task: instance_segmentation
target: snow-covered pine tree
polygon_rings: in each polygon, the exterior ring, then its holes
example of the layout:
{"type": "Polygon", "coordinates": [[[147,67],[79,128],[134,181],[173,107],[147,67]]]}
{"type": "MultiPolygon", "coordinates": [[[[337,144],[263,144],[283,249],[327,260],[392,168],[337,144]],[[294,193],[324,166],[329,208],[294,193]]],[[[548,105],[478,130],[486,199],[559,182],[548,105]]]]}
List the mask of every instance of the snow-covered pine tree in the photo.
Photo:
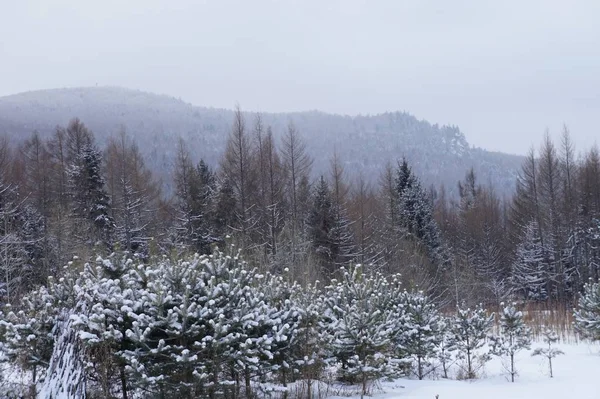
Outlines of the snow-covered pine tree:
{"type": "Polygon", "coordinates": [[[106,258],[98,257],[95,262],[86,264],[78,283],[80,306],[84,311],[72,316],[74,320],[70,327],[78,331],[78,336],[86,351],[87,370],[91,388],[96,389],[105,397],[113,397],[118,391],[125,399],[128,395],[129,385],[125,362],[122,356],[123,352],[131,348],[133,344],[128,338],[126,333],[131,327],[136,315],[145,307],[138,297],[141,287],[140,269],[135,267],[134,259],[129,258],[129,253],[115,253],[106,258]]]}
{"type": "Polygon", "coordinates": [[[294,363],[294,367],[297,371],[298,378],[306,384],[306,390],[308,399],[313,398],[313,389],[314,383],[320,379],[324,368],[331,352],[331,346],[332,336],[329,329],[329,322],[323,316],[325,309],[325,297],[315,284],[306,286],[305,288],[297,292],[295,300],[301,310],[301,315],[297,331],[297,343],[293,351],[294,363]]]}
{"type": "MultiPolygon", "coordinates": [[[[497,305],[510,293],[506,283],[510,273],[510,269],[506,265],[502,243],[499,237],[503,235],[501,223],[496,223],[495,219],[492,223],[485,222],[482,227],[482,234],[480,240],[478,255],[476,256],[477,264],[476,270],[478,275],[483,281],[484,289],[491,294],[496,305],[497,305]]],[[[484,197],[487,201],[491,201],[487,192],[484,197]]],[[[496,202],[495,206],[500,206],[496,202]]]]}
{"type": "Polygon", "coordinates": [[[355,249],[354,236],[352,230],[352,223],[343,204],[334,204],[332,209],[333,217],[333,224],[329,232],[329,236],[332,247],[332,256],[335,268],[341,267],[349,263],[355,257],[355,249]]]}
{"type": "Polygon", "coordinates": [[[19,227],[17,234],[21,243],[26,256],[26,263],[23,268],[30,272],[25,284],[27,285],[44,283],[49,275],[56,272],[55,266],[52,268],[49,267],[54,259],[54,254],[50,251],[49,238],[46,234],[46,228],[44,218],[34,206],[30,204],[24,204],[17,220],[19,227]]]}
{"type": "Polygon", "coordinates": [[[209,256],[197,256],[177,260],[161,259],[146,272],[147,280],[139,301],[145,305],[135,314],[131,329],[125,334],[134,344],[133,349],[124,351],[123,356],[128,362],[128,369],[145,389],[163,395],[203,396],[214,397],[220,392],[229,395],[240,395],[243,389],[246,395],[251,396],[253,383],[260,374],[261,359],[272,359],[271,350],[274,332],[269,317],[273,315],[262,294],[256,288],[259,276],[238,257],[216,252],[209,256]]]}
{"type": "Polygon", "coordinates": [[[521,296],[525,299],[536,300],[544,300],[549,296],[546,290],[547,276],[547,267],[544,256],[545,252],[539,233],[539,229],[536,221],[530,221],[524,228],[523,235],[517,247],[515,258],[513,262],[510,281],[513,292],[521,296]]]}
{"type": "Polygon", "coordinates": [[[263,375],[263,367],[273,359],[272,348],[274,342],[281,342],[286,338],[285,331],[286,327],[279,322],[279,311],[266,302],[263,290],[258,287],[264,277],[247,268],[241,262],[233,268],[229,281],[225,281],[221,289],[229,300],[227,308],[229,315],[227,320],[230,333],[226,340],[227,344],[223,356],[230,372],[230,379],[235,382],[235,394],[238,398],[242,389],[246,398],[254,398],[253,382],[263,375]]]}
{"type": "Polygon", "coordinates": [[[28,284],[32,283],[30,278],[32,273],[30,260],[25,247],[27,243],[22,235],[23,230],[26,226],[23,225],[23,204],[19,201],[17,187],[4,183],[2,175],[0,178],[0,289],[0,303],[12,303],[17,297],[23,293],[23,288],[28,284]]]}
{"type": "Polygon", "coordinates": [[[347,203],[349,188],[345,181],[345,173],[344,168],[335,150],[334,155],[330,162],[331,186],[333,225],[330,232],[331,242],[333,243],[334,253],[333,259],[334,263],[337,267],[344,266],[356,256],[354,233],[352,227],[354,221],[349,218],[347,203]]]}
{"type": "Polygon", "coordinates": [[[508,371],[511,377],[511,382],[513,382],[517,373],[515,366],[515,355],[520,351],[524,349],[529,349],[531,344],[531,332],[524,322],[523,313],[517,310],[516,304],[514,303],[503,308],[500,320],[500,335],[490,336],[491,345],[490,350],[492,354],[502,357],[507,355],[509,359],[508,371]]]}
{"type": "Polygon", "coordinates": [[[218,238],[218,242],[222,244],[224,239],[231,232],[236,221],[235,210],[237,206],[235,194],[232,186],[232,182],[225,177],[218,179],[212,201],[212,210],[214,229],[213,233],[216,238],[218,238]]]}
{"type": "Polygon", "coordinates": [[[150,170],[146,167],[144,158],[136,144],[123,131],[115,138],[110,138],[105,152],[106,160],[106,185],[111,205],[111,215],[115,224],[114,238],[120,249],[136,253],[148,254],[148,243],[151,239],[156,222],[153,218],[154,210],[158,206],[159,187],[150,170]]]}
{"type": "Polygon", "coordinates": [[[476,379],[479,368],[490,358],[487,354],[481,354],[478,352],[483,346],[489,331],[493,325],[494,315],[488,315],[482,305],[479,305],[473,309],[467,308],[458,308],[452,327],[452,332],[454,336],[454,341],[458,352],[456,357],[466,361],[466,365],[461,365],[462,376],[466,379],[476,379]]]}
{"type": "Polygon", "coordinates": [[[449,378],[448,375],[449,368],[453,363],[454,354],[457,350],[454,336],[451,329],[453,321],[452,319],[444,317],[440,322],[440,338],[437,349],[437,358],[442,366],[443,378],[449,378]]]}
{"type": "Polygon", "coordinates": [[[111,233],[115,223],[109,213],[110,203],[109,197],[105,189],[105,182],[102,170],[102,155],[92,142],[84,146],[70,165],[67,171],[74,215],[78,223],[83,224],[76,229],[82,232],[83,237],[76,237],[85,241],[90,241],[94,244],[99,241],[106,245],[110,245],[111,233]]]}
{"type": "Polygon", "coordinates": [[[342,269],[343,275],[341,281],[332,280],[332,285],[325,289],[332,293],[325,299],[326,303],[325,317],[330,321],[328,330],[332,335],[332,345],[331,349],[333,357],[341,366],[339,371],[341,379],[361,386],[361,396],[367,394],[371,383],[383,377],[395,377],[401,374],[401,361],[394,356],[394,335],[398,333],[398,315],[389,309],[389,301],[386,295],[390,287],[382,275],[368,276],[361,266],[357,265],[347,270],[342,269]]]}
{"type": "MultiPolygon", "coordinates": [[[[301,354],[303,347],[300,327],[309,316],[306,309],[298,302],[301,287],[295,283],[291,283],[282,275],[266,275],[265,284],[260,288],[265,294],[265,301],[269,304],[270,312],[267,322],[270,329],[269,334],[271,338],[271,350],[272,358],[263,358],[264,369],[261,373],[272,372],[278,377],[277,382],[284,390],[284,397],[287,397],[287,385],[295,380],[300,371],[297,361],[302,359],[301,354]]],[[[290,273],[286,268],[283,273],[290,273]]]]}
{"type": "Polygon", "coordinates": [[[126,336],[132,343],[132,347],[123,351],[122,356],[127,364],[126,369],[131,375],[136,387],[157,395],[190,397],[207,394],[205,390],[211,363],[213,359],[205,348],[215,335],[209,331],[209,323],[215,314],[220,314],[222,304],[215,301],[205,288],[202,259],[198,256],[175,260],[164,258],[152,259],[146,266],[144,288],[138,291],[140,307],[132,314],[131,328],[126,331],[126,336]]]}
{"type": "Polygon", "coordinates": [[[312,248],[320,266],[322,275],[331,278],[335,268],[334,264],[335,260],[335,243],[332,241],[331,232],[334,226],[334,212],[331,194],[328,183],[323,176],[321,176],[316,187],[313,196],[312,205],[307,221],[308,235],[312,248]]]}
{"type": "Polygon", "coordinates": [[[584,285],[584,290],[579,300],[578,305],[574,312],[575,323],[575,327],[577,331],[581,336],[595,341],[600,339],[600,283],[591,281],[590,281],[584,285]]]}
{"type": "Polygon", "coordinates": [[[578,226],[572,234],[567,243],[567,248],[568,254],[567,261],[573,271],[572,279],[574,283],[573,291],[579,292],[590,278],[597,279],[600,268],[600,219],[596,218],[590,221],[582,220],[578,220],[578,226]]]}
{"type": "Polygon", "coordinates": [[[546,328],[543,333],[543,342],[548,346],[535,348],[531,356],[545,356],[548,360],[550,377],[553,378],[553,372],[552,359],[560,355],[564,355],[564,351],[552,346],[558,342],[558,336],[556,332],[550,328],[546,328]]]}
{"type": "Polygon", "coordinates": [[[398,202],[398,224],[396,228],[400,236],[404,239],[414,243],[429,260],[428,270],[421,271],[425,279],[422,283],[428,284],[430,292],[435,292],[438,287],[442,277],[444,267],[449,263],[449,255],[446,248],[443,244],[440,230],[433,216],[433,211],[431,203],[426,192],[422,187],[418,179],[414,174],[404,158],[397,171],[396,186],[398,202]]]}
{"type": "Polygon", "coordinates": [[[31,375],[31,383],[29,390],[31,397],[35,397],[40,383],[44,380],[46,368],[51,357],[54,344],[53,332],[60,312],[60,308],[52,294],[46,287],[42,286],[32,291],[21,299],[19,306],[13,309],[9,304],[0,316],[0,338],[2,342],[2,349],[7,359],[31,375]]]}
{"type": "Polygon", "coordinates": [[[216,179],[214,173],[206,163],[201,159],[196,166],[195,171],[194,179],[196,183],[191,187],[190,192],[193,202],[193,214],[196,215],[194,231],[195,242],[194,240],[195,247],[200,254],[210,254],[212,251],[212,245],[219,242],[223,242],[225,237],[218,237],[215,233],[213,210],[213,202],[216,190],[216,179]]]}
{"type": "Polygon", "coordinates": [[[431,371],[425,369],[429,364],[430,360],[434,358],[438,347],[442,339],[442,321],[435,305],[421,292],[411,293],[405,292],[405,329],[404,338],[407,354],[413,359],[413,368],[420,381],[431,371]]]}
{"type": "Polygon", "coordinates": [[[175,191],[174,195],[177,214],[177,235],[176,239],[178,243],[192,246],[199,254],[210,254],[212,244],[218,240],[215,234],[213,213],[215,209],[212,204],[216,187],[216,183],[214,174],[202,159],[195,167],[185,146],[185,141],[179,140],[174,175],[175,191]]]}
{"type": "Polygon", "coordinates": [[[351,222],[348,217],[347,212],[343,204],[335,202],[334,194],[330,189],[328,183],[322,175],[316,187],[313,197],[312,206],[307,220],[308,236],[311,246],[321,268],[322,275],[327,279],[332,278],[335,271],[350,261],[354,254],[354,240],[351,228],[351,222]]]}

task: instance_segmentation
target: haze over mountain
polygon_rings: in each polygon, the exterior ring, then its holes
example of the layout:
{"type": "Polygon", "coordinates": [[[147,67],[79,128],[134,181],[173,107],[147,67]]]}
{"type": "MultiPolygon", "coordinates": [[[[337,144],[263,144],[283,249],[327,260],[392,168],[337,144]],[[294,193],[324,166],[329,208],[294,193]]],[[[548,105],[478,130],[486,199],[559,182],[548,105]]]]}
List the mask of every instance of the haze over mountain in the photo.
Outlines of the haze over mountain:
{"type": "Polygon", "coordinates": [[[230,108],[238,101],[245,109],[281,112],[315,109],[339,114],[380,113],[404,108],[419,118],[459,126],[471,144],[492,150],[524,155],[547,128],[556,140],[566,122],[579,149],[590,147],[595,142],[600,85],[600,25],[596,22],[600,11],[600,2],[592,0],[562,1],[444,1],[350,0],[314,1],[231,0],[215,1],[178,0],[176,5],[164,0],[137,0],[119,1],[29,0],[3,2],[0,17],[0,75],[5,78],[0,86],[0,96],[32,90],[103,85],[128,87],[180,97],[194,104],[230,108]]]}
{"type": "MultiPolygon", "coordinates": [[[[427,185],[445,185],[451,193],[469,168],[474,167],[482,184],[490,184],[501,194],[512,192],[516,173],[521,164],[521,157],[471,147],[458,127],[433,124],[416,118],[405,112],[388,113],[377,115],[343,116],[314,111],[291,113],[261,113],[264,124],[271,126],[276,137],[280,137],[290,121],[298,128],[307,145],[308,152],[314,159],[313,175],[327,174],[331,155],[335,151],[352,178],[361,173],[374,185],[386,163],[406,157],[427,185]]],[[[197,162],[201,158],[216,168],[222,155],[233,117],[233,110],[199,107],[171,97],[117,87],[94,87],[90,88],[56,89],[28,92],[0,98],[0,133],[6,134],[14,140],[24,139],[35,129],[47,138],[58,125],[66,125],[70,119],[78,117],[94,132],[100,145],[104,144],[107,138],[123,129],[135,139],[152,169],[161,177],[170,175],[178,137],[184,138],[197,162]]],[[[255,115],[247,113],[247,129],[252,129],[255,115]]]]}

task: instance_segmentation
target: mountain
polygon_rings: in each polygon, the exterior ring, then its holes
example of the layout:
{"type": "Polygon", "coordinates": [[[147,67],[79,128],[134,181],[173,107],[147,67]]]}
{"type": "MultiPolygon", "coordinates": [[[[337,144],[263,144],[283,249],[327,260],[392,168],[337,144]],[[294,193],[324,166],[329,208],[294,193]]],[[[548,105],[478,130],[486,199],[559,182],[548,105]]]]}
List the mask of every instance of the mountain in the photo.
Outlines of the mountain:
{"type": "MultiPolygon", "coordinates": [[[[331,156],[336,151],[350,177],[357,176],[359,172],[375,185],[384,164],[406,157],[425,184],[445,185],[452,194],[458,180],[462,179],[469,168],[473,166],[482,184],[492,184],[501,195],[513,192],[516,174],[523,160],[520,156],[488,151],[471,147],[459,129],[453,126],[441,126],[417,119],[404,111],[375,115],[343,116],[314,111],[288,113],[262,113],[263,123],[272,126],[275,137],[280,137],[292,120],[306,142],[308,151],[314,159],[313,174],[327,173],[331,156]]],[[[168,96],[116,87],[94,87],[35,91],[0,97],[0,134],[6,134],[14,141],[22,140],[35,130],[47,138],[59,124],[64,126],[74,117],[80,118],[94,133],[99,144],[103,145],[109,137],[124,128],[137,143],[147,158],[148,165],[161,177],[170,175],[178,137],[183,137],[196,160],[201,158],[216,167],[221,157],[233,118],[233,110],[198,107],[168,96]]],[[[252,128],[254,115],[247,113],[247,127],[252,128]]]]}

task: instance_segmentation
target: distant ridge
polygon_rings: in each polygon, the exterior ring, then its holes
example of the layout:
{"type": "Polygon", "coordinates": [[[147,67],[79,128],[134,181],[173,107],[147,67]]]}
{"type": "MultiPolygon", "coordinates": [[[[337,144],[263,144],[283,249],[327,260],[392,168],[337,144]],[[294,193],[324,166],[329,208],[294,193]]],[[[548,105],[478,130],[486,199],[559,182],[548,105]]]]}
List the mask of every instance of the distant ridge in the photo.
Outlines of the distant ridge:
{"type": "MultiPolygon", "coordinates": [[[[475,169],[481,183],[493,185],[500,195],[513,192],[515,177],[523,158],[518,156],[472,148],[457,127],[432,124],[404,112],[351,116],[329,114],[318,111],[287,113],[261,113],[264,123],[272,126],[276,138],[282,134],[290,120],[294,122],[307,144],[307,148],[314,160],[313,175],[328,173],[329,160],[335,150],[342,161],[350,178],[361,173],[373,184],[377,184],[378,177],[386,162],[393,162],[405,156],[427,185],[445,185],[450,193],[471,166],[475,169]]],[[[71,118],[78,117],[93,131],[100,146],[110,136],[125,128],[128,134],[135,139],[147,159],[148,164],[160,177],[170,174],[177,138],[182,136],[196,160],[202,158],[215,168],[222,154],[233,116],[232,110],[194,106],[174,97],[118,87],[83,87],[33,91],[0,97],[0,134],[5,134],[15,141],[25,139],[34,129],[47,138],[58,125],[66,125],[71,118]]],[[[254,115],[248,114],[248,128],[252,127],[251,119],[254,115]]]]}

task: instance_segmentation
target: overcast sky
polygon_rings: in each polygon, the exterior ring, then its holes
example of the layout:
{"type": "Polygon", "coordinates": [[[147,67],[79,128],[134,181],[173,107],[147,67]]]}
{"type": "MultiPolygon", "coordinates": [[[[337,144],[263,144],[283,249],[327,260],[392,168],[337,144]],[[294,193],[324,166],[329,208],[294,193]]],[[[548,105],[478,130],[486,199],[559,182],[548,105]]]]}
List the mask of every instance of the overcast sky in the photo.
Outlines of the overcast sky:
{"type": "Polygon", "coordinates": [[[600,1],[547,0],[543,1],[323,0],[274,1],[112,0],[93,1],[77,0],[0,0],[0,96],[44,88],[103,85],[115,85],[171,95],[197,105],[232,108],[237,102],[247,110],[290,111],[314,109],[351,115],[403,110],[434,123],[458,125],[472,144],[493,150],[524,153],[530,145],[539,143],[546,128],[556,137],[565,122],[569,127],[580,150],[592,144],[600,134],[597,120],[600,114],[600,1]]]}

